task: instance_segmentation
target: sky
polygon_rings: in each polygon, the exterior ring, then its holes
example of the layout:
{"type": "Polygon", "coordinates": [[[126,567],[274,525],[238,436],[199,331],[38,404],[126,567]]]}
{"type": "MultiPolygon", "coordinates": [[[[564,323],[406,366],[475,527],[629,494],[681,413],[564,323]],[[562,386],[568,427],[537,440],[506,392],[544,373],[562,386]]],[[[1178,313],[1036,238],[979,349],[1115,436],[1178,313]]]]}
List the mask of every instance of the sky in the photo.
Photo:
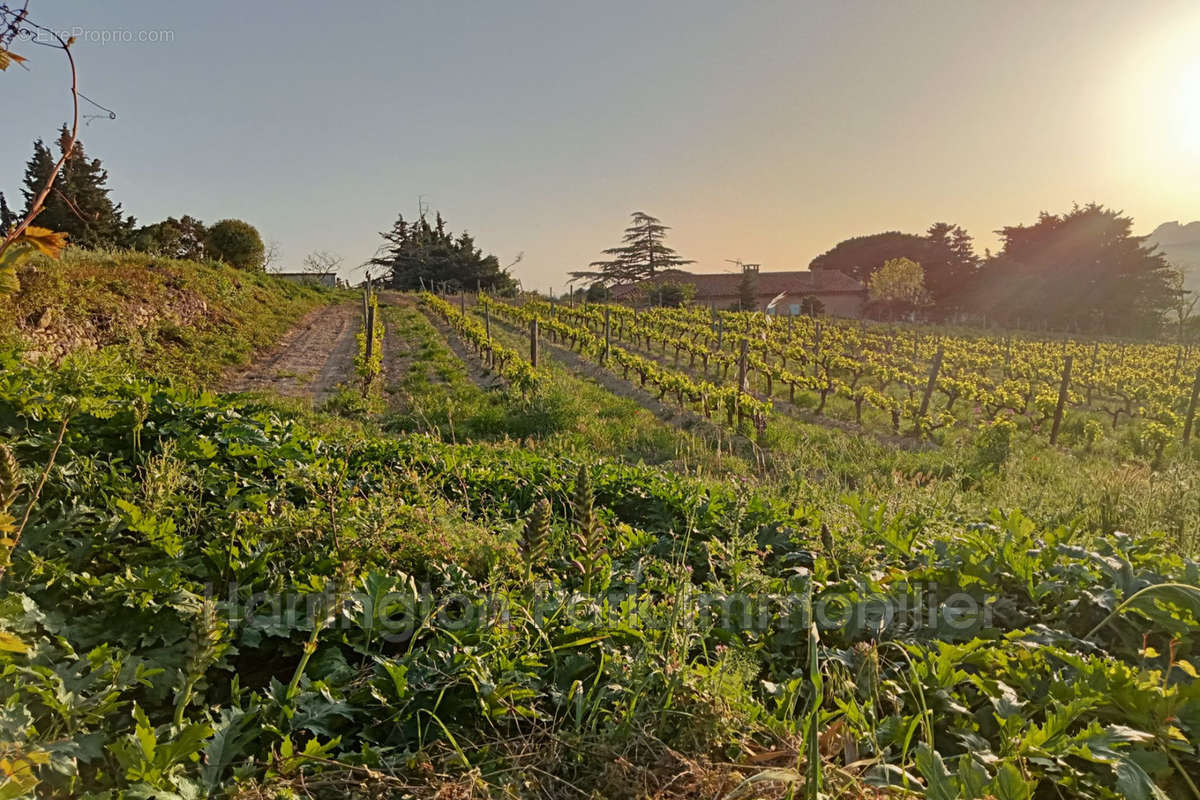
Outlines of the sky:
{"type": "MultiPolygon", "coordinates": [[[[668,242],[701,271],[732,270],[726,258],[758,263],[765,269],[800,268],[844,238],[886,230],[921,232],[936,220],[961,224],[985,247],[996,247],[995,229],[1093,201],[1126,211],[1142,234],[1164,221],[1200,218],[1200,2],[1185,0],[878,2],[545,0],[170,3],[150,1],[29,0],[33,20],[75,34],[81,92],[117,114],[80,127],[85,150],[105,163],[113,196],[143,224],[188,213],[209,222],[231,217],[247,219],[280,248],[280,267],[294,269],[314,249],[337,253],[349,274],[371,257],[398,213],[413,217],[422,201],[507,264],[527,288],[563,290],[569,270],[581,268],[617,242],[633,210],[647,211],[672,227],[668,242]]],[[[0,190],[14,198],[35,138],[51,139],[69,115],[68,74],[60,53],[29,45],[12,48],[30,61],[0,76],[6,112],[0,122],[0,190]]]]}

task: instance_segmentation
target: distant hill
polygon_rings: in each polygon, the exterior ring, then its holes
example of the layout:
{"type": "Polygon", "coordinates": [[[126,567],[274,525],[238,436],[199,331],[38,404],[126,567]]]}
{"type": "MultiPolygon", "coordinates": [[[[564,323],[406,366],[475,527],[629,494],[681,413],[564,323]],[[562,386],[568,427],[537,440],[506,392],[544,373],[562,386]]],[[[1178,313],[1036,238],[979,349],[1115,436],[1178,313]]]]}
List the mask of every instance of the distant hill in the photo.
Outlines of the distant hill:
{"type": "Polygon", "coordinates": [[[1200,291],[1200,221],[1194,221],[1185,225],[1177,221],[1162,223],[1150,234],[1147,241],[1158,245],[1168,260],[1173,266],[1183,269],[1187,273],[1186,286],[1193,291],[1200,291]]]}

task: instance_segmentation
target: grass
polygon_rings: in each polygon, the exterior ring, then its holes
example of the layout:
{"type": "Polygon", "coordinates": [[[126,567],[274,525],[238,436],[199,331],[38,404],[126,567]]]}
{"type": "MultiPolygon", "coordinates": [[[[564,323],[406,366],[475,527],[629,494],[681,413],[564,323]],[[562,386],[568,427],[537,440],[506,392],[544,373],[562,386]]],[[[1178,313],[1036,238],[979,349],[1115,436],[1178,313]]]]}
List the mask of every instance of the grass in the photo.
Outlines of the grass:
{"type": "Polygon", "coordinates": [[[0,340],[22,343],[29,352],[58,360],[65,349],[115,349],[146,373],[200,385],[211,385],[232,367],[247,364],[254,353],[270,346],[307,311],[330,302],[337,294],[327,289],[291,283],[263,273],[248,273],[217,262],[180,261],[128,251],[85,251],[69,248],[59,261],[37,256],[20,272],[20,291],[0,302],[0,340]]]}
{"type": "MultiPolygon", "coordinates": [[[[547,353],[541,389],[531,397],[499,387],[482,389],[472,381],[463,362],[450,349],[442,335],[419,309],[408,306],[387,308],[385,314],[393,340],[407,366],[403,375],[389,380],[394,409],[384,423],[386,429],[398,432],[434,432],[446,441],[490,441],[521,440],[540,452],[595,457],[617,457],[636,462],[671,465],[687,473],[744,474],[750,469],[740,457],[716,453],[706,433],[684,431],[662,422],[632,399],[617,396],[594,381],[574,374],[547,353]]],[[[494,323],[492,331],[497,340],[517,349],[522,340],[494,323]]]]}
{"type": "MultiPolygon", "coordinates": [[[[299,401],[207,395],[139,374],[125,342],[51,366],[23,364],[0,352],[0,437],[13,448],[26,486],[42,473],[64,414],[73,409],[58,458],[0,589],[0,692],[10,721],[0,752],[7,769],[24,769],[45,796],[127,793],[138,796],[512,798],[557,796],[630,798],[831,797],[1159,797],[1200,797],[1190,780],[1200,767],[1193,743],[1200,734],[1200,568],[1193,559],[1200,506],[1195,458],[1182,452],[1161,460],[1123,437],[1065,439],[1057,450],[1024,431],[950,437],[937,448],[900,450],[877,438],[792,420],[771,427],[761,470],[565,368],[549,347],[537,395],[481,387],[420,310],[406,305],[387,308],[390,408],[383,415],[318,413],[299,401]],[[931,589],[980,604],[986,616],[930,616],[913,604],[931,589]]],[[[524,338],[494,325],[494,333],[515,348],[524,338]]],[[[188,361],[163,359],[160,368],[188,370],[188,361]]],[[[26,511],[28,493],[9,512],[26,511]]]]}

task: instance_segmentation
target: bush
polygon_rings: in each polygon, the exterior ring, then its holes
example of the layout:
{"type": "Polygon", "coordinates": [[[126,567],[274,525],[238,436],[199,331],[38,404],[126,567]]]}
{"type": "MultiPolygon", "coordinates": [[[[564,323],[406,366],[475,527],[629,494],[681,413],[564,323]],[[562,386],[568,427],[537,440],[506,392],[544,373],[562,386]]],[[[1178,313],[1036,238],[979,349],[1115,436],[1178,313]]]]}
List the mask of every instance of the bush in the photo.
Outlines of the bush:
{"type": "Polygon", "coordinates": [[[973,442],[976,452],[975,462],[978,467],[990,470],[998,470],[1009,458],[1012,448],[1013,438],[1017,430],[1017,425],[1012,420],[1001,418],[980,427],[974,437],[973,442]]]}
{"type": "Polygon", "coordinates": [[[255,227],[241,220],[229,219],[217,222],[209,229],[206,244],[207,255],[243,270],[252,271],[263,271],[265,267],[265,248],[262,238],[255,227]]]}

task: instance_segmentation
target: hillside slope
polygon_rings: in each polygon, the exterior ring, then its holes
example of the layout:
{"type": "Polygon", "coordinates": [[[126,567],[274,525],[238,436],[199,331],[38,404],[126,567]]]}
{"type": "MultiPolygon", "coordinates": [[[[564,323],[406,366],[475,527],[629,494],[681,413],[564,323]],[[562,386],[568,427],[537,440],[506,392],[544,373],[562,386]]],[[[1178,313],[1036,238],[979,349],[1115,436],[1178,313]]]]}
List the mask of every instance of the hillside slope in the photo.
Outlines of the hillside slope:
{"type": "Polygon", "coordinates": [[[1173,220],[1158,226],[1149,236],[1148,243],[1157,244],[1172,265],[1186,271],[1186,287],[1194,291],[1200,291],[1200,221],[1195,221],[1185,225],[1173,220]]]}
{"type": "Polygon", "coordinates": [[[254,352],[271,345],[308,310],[331,301],[335,294],[329,290],[293,284],[265,274],[248,273],[217,262],[179,261],[140,253],[69,250],[61,260],[35,259],[19,274],[21,288],[15,295],[0,301],[0,340],[16,340],[27,360],[47,359],[56,363],[74,351],[117,347],[132,363],[153,374],[170,374],[205,386],[230,368],[247,362],[254,352]]]}

